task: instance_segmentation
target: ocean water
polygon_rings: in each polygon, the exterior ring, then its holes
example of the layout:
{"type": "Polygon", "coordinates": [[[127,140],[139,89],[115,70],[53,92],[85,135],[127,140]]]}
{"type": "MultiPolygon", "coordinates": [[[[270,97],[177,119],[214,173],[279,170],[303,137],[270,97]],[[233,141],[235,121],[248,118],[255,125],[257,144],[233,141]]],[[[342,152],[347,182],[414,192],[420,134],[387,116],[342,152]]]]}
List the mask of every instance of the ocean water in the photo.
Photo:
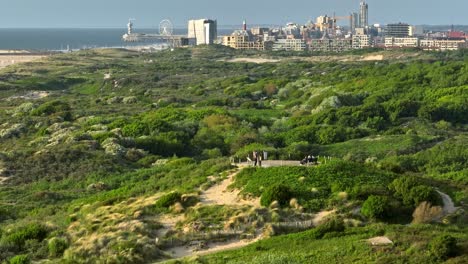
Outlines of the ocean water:
{"type": "MultiPolygon", "coordinates": [[[[126,28],[118,29],[117,28],[111,29],[0,29],[0,50],[15,49],[37,50],[41,51],[50,50],[64,50],[68,47],[71,49],[78,49],[104,47],[120,47],[142,45],[142,43],[127,43],[122,41],[122,35],[126,33],[126,28]]],[[[134,32],[157,34],[158,29],[140,29],[134,32]]],[[[174,35],[187,35],[187,29],[174,29],[174,35]]],[[[230,34],[233,30],[222,30],[218,30],[218,35],[225,35],[230,34]]]]}

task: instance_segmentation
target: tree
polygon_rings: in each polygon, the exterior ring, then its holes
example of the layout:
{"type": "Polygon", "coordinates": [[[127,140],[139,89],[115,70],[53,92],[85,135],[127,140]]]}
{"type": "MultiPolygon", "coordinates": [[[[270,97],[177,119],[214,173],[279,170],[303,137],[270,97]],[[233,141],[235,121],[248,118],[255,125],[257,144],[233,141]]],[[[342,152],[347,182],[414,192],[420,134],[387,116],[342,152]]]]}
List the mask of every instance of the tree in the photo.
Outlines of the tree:
{"type": "Polygon", "coordinates": [[[367,217],[374,219],[379,219],[383,220],[388,215],[387,213],[389,209],[389,202],[387,197],[383,196],[378,196],[372,195],[368,197],[368,198],[364,203],[361,210],[362,214],[367,217]]]}

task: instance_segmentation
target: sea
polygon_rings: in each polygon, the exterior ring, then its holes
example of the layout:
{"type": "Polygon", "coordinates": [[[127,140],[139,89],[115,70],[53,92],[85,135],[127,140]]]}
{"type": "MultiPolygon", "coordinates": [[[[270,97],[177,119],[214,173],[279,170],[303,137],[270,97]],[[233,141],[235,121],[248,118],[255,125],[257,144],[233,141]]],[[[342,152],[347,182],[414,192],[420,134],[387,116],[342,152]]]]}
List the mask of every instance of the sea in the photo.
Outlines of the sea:
{"type": "MultiPolygon", "coordinates": [[[[81,49],[113,47],[126,47],[133,46],[148,45],[148,43],[127,43],[122,41],[122,37],[126,32],[126,28],[86,29],[79,29],[75,28],[69,29],[51,29],[27,29],[23,28],[19,29],[10,29],[0,28],[0,50],[24,50],[45,51],[74,50],[81,49]]],[[[139,33],[158,34],[158,29],[139,29],[134,31],[139,33]]],[[[218,36],[232,34],[232,29],[218,29],[218,36]]],[[[173,35],[187,35],[187,29],[174,29],[173,35]]]]}

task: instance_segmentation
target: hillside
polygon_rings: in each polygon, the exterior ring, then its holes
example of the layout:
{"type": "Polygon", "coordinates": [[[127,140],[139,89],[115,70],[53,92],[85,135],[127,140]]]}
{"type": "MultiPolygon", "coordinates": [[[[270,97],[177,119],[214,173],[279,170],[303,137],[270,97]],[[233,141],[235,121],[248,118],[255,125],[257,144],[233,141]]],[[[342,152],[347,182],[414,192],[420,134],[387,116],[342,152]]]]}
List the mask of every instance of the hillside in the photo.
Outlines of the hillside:
{"type": "Polygon", "coordinates": [[[151,263],[163,261],[198,263],[347,263],[351,262],[368,263],[463,263],[468,261],[468,149],[468,57],[465,51],[446,53],[422,53],[414,51],[372,51],[356,54],[310,56],[284,53],[246,53],[215,46],[146,53],[115,49],[83,51],[57,55],[0,69],[0,262],[11,263],[151,263]],[[261,168],[254,168],[245,163],[255,150],[269,153],[261,168]],[[299,167],[299,161],[311,154],[319,157],[318,163],[299,167]],[[391,244],[374,245],[367,240],[376,237],[391,244]],[[170,260],[178,257],[188,257],[182,260],[170,260]]]}

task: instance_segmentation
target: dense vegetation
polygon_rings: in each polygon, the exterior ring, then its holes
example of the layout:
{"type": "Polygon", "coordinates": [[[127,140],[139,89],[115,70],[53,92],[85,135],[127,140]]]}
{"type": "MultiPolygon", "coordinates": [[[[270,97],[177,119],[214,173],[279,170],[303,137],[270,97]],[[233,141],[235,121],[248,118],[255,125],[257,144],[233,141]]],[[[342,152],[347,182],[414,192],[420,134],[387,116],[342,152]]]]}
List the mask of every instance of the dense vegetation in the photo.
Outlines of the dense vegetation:
{"type": "MultiPolygon", "coordinates": [[[[130,262],[143,263],[168,257],[163,253],[166,241],[156,243],[162,228],[160,218],[166,214],[185,214],[185,220],[178,229],[197,223],[197,228],[207,230],[220,226],[244,226],[254,220],[259,225],[283,221],[324,210],[335,209],[342,218],[333,220],[326,226],[300,233],[266,239],[241,250],[200,258],[208,263],[242,263],[255,257],[253,263],[303,263],[312,259],[318,262],[415,262],[426,263],[453,259],[462,263],[467,257],[468,148],[468,57],[465,50],[449,53],[383,52],[392,60],[372,61],[349,60],[321,61],[307,55],[243,53],[217,46],[147,53],[119,50],[89,50],[54,56],[44,60],[5,68],[0,73],[0,262],[21,263],[45,259],[75,263],[107,261],[114,263],[130,262]],[[232,188],[242,189],[241,194],[247,197],[259,197],[266,208],[277,200],[280,208],[253,210],[223,206],[196,206],[198,192],[214,184],[209,175],[220,181],[232,167],[230,159],[244,161],[254,150],[267,151],[270,159],[299,160],[310,154],[320,156],[320,167],[300,167],[246,168],[237,175],[232,188]],[[444,204],[436,189],[450,195],[461,210],[436,224],[421,220],[444,204]],[[401,240],[393,246],[375,249],[359,241],[374,235],[385,235],[401,240]],[[277,57],[278,62],[260,64],[229,61],[234,58],[261,56],[277,57]],[[403,226],[412,221],[429,225],[403,226]],[[41,97],[32,96],[31,91],[41,91],[41,97]],[[349,218],[360,222],[349,225],[349,218]]],[[[169,233],[170,241],[185,241],[183,236],[169,233]]]]}

